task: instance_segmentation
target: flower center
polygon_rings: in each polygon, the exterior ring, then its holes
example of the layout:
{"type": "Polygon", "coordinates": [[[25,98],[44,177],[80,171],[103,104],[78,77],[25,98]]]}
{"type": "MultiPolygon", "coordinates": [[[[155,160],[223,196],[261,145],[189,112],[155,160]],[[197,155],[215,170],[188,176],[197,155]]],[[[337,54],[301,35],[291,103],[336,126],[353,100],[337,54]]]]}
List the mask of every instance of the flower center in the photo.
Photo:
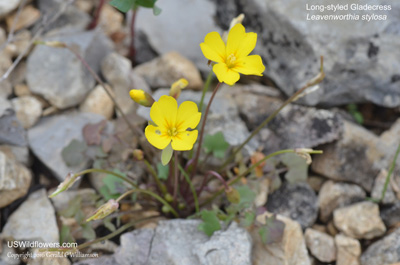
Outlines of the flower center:
{"type": "Polygon", "coordinates": [[[234,67],[237,59],[236,58],[234,54],[233,53],[229,55],[226,60],[226,65],[229,67],[227,68],[231,68],[234,67]]]}
{"type": "Polygon", "coordinates": [[[174,127],[169,129],[168,130],[168,135],[172,137],[176,136],[178,133],[177,129],[174,127]]]}

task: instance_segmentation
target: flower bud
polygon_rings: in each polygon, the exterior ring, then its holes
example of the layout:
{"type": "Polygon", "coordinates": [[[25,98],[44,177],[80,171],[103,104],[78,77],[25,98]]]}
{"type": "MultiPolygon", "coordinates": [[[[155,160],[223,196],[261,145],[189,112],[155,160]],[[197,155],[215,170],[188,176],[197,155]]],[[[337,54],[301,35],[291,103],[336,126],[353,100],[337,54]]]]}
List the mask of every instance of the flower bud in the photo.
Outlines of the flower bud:
{"type": "Polygon", "coordinates": [[[312,163],[312,159],[310,153],[310,152],[314,151],[313,149],[305,148],[297,148],[299,149],[295,149],[295,154],[296,154],[301,157],[305,159],[307,164],[310,165],[312,163]]]}
{"type": "Polygon", "coordinates": [[[138,149],[134,149],[136,150],[133,150],[133,155],[134,159],[138,160],[139,161],[143,160],[144,159],[144,155],[142,150],[138,149]]]}
{"type": "Polygon", "coordinates": [[[75,182],[79,180],[80,176],[78,175],[74,175],[74,174],[70,172],[66,177],[64,181],[59,184],[55,192],[54,192],[48,197],[51,198],[52,198],[62,192],[70,188],[75,182]]]}
{"type": "Polygon", "coordinates": [[[147,107],[151,107],[155,101],[151,95],[146,92],[142,90],[138,90],[134,89],[129,92],[131,98],[137,103],[143,106],[147,107]]]}
{"type": "Polygon", "coordinates": [[[240,196],[239,192],[235,189],[229,186],[225,190],[226,195],[229,202],[234,203],[236,204],[240,202],[240,196]]]}
{"type": "MultiPolygon", "coordinates": [[[[251,164],[253,164],[253,165],[257,163],[265,157],[265,155],[263,153],[259,152],[255,152],[251,157],[251,164]]],[[[263,168],[266,164],[265,160],[264,162],[260,163],[255,169],[255,172],[257,177],[262,177],[263,175],[263,168]]]]}
{"type": "Polygon", "coordinates": [[[108,202],[99,207],[91,217],[86,220],[86,222],[88,222],[92,220],[95,220],[102,219],[109,215],[115,211],[119,208],[119,203],[113,199],[110,199],[108,202]]]}
{"type": "Polygon", "coordinates": [[[170,89],[169,96],[171,96],[175,98],[176,99],[178,99],[180,95],[182,89],[186,88],[188,85],[188,81],[186,79],[182,78],[177,81],[173,83],[170,89]]]}

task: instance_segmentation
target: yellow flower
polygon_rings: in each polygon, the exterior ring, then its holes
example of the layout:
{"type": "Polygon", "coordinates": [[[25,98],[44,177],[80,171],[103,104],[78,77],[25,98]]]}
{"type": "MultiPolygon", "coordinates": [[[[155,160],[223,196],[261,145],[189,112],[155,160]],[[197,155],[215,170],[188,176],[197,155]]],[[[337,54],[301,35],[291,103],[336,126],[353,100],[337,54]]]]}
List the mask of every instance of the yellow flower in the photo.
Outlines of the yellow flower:
{"type": "Polygon", "coordinates": [[[226,46],[219,33],[215,32],[208,33],[205,38],[204,42],[200,44],[201,49],[205,57],[210,60],[217,63],[213,66],[213,71],[216,75],[219,81],[231,85],[235,84],[240,79],[240,74],[261,76],[265,68],[259,55],[248,55],[255,47],[257,39],[257,34],[252,32],[246,33],[242,24],[235,24],[229,32],[226,44],[226,46]]]}
{"type": "Polygon", "coordinates": [[[180,95],[182,89],[186,88],[188,85],[189,84],[187,80],[183,78],[181,78],[172,84],[170,90],[169,95],[175,97],[173,98],[178,99],[180,95]]]}
{"type": "Polygon", "coordinates": [[[155,125],[148,125],[145,130],[145,136],[152,145],[159,149],[165,149],[171,142],[172,149],[180,151],[191,150],[198,136],[198,130],[187,131],[188,128],[195,129],[201,119],[201,115],[196,104],[190,101],[186,101],[181,104],[178,109],[177,101],[173,97],[163,95],[159,100],[152,105],[150,112],[150,116],[155,125]]]}
{"type": "Polygon", "coordinates": [[[142,90],[141,90],[134,89],[129,92],[131,98],[137,103],[146,107],[151,107],[154,102],[154,100],[151,95],[146,92],[142,90]]]}

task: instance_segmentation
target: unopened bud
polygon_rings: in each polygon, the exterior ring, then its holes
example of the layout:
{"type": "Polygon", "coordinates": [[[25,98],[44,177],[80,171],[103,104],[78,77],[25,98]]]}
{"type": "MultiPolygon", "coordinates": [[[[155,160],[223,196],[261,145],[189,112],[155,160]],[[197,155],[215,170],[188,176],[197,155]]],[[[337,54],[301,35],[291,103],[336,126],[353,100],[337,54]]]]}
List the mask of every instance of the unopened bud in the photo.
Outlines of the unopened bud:
{"type": "Polygon", "coordinates": [[[72,173],[68,173],[64,181],[59,184],[55,192],[54,192],[48,197],[51,198],[68,189],[77,181],[78,181],[80,177],[79,175],[75,175],[72,173]]]}
{"type": "MultiPolygon", "coordinates": [[[[257,163],[266,157],[265,156],[263,153],[259,152],[255,152],[251,157],[251,164],[253,164],[253,165],[257,163]]],[[[263,169],[266,164],[265,160],[264,162],[260,163],[255,169],[256,176],[258,177],[262,177],[263,175],[263,169]]]]}
{"type": "Polygon", "coordinates": [[[312,163],[312,159],[310,153],[310,152],[314,151],[313,149],[303,148],[298,148],[300,149],[295,149],[295,154],[296,154],[301,157],[305,159],[307,164],[310,165],[312,163]]]}
{"type": "Polygon", "coordinates": [[[86,220],[86,222],[88,222],[92,220],[96,220],[105,218],[106,217],[115,211],[119,208],[119,204],[116,200],[112,199],[111,198],[108,202],[99,207],[91,217],[86,220]]]}
{"type": "Polygon", "coordinates": [[[138,90],[134,89],[129,92],[131,98],[137,103],[143,106],[147,107],[151,107],[155,101],[151,95],[146,92],[142,90],[138,90]]]}
{"type": "Polygon", "coordinates": [[[229,186],[225,190],[226,195],[229,202],[234,203],[236,204],[240,202],[240,196],[239,192],[235,189],[229,186]]]}
{"type": "Polygon", "coordinates": [[[187,80],[183,78],[182,78],[177,81],[173,83],[170,89],[169,96],[171,96],[175,98],[176,99],[178,99],[180,95],[182,89],[186,88],[188,85],[189,84],[187,80]]]}
{"type": "Polygon", "coordinates": [[[243,13],[233,19],[232,20],[230,24],[229,30],[233,28],[236,24],[241,24],[243,21],[245,17],[245,16],[243,13]]]}
{"type": "Polygon", "coordinates": [[[134,149],[136,150],[133,150],[133,155],[134,159],[138,160],[139,161],[143,160],[144,159],[144,155],[142,150],[138,149],[134,149]]]}
{"type": "Polygon", "coordinates": [[[171,194],[167,193],[164,197],[167,202],[172,202],[173,200],[173,196],[171,194]]]}

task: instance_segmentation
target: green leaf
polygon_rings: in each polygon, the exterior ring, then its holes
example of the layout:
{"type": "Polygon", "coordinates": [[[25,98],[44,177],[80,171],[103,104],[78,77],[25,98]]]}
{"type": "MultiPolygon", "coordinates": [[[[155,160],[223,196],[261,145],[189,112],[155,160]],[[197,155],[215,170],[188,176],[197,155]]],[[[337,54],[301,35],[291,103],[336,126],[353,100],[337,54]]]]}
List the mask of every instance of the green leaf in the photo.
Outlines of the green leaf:
{"type": "Polygon", "coordinates": [[[252,225],[254,222],[256,216],[254,212],[247,212],[244,214],[244,218],[241,221],[241,223],[244,227],[248,227],[252,225]]]}
{"type": "Polygon", "coordinates": [[[70,200],[68,204],[68,207],[60,212],[60,215],[64,217],[69,218],[74,217],[81,207],[82,197],[80,196],[76,196],[76,197],[70,200]]]}
{"type": "Polygon", "coordinates": [[[135,3],[138,6],[149,8],[153,8],[155,3],[158,0],[136,0],[135,3]]]}
{"type": "Polygon", "coordinates": [[[308,166],[305,159],[301,157],[298,155],[292,153],[289,153],[281,155],[281,161],[288,167],[288,171],[285,175],[286,180],[290,183],[303,182],[307,181],[308,171],[308,166]]]}
{"type": "Polygon", "coordinates": [[[122,12],[126,13],[127,12],[134,6],[135,2],[135,0],[113,0],[109,3],[113,6],[122,12]]]}
{"type": "Polygon", "coordinates": [[[119,194],[111,194],[108,188],[105,185],[103,186],[99,189],[99,193],[101,194],[104,199],[105,200],[107,201],[111,199],[117,199],[119,196],[119,194]]]}
{"type": "Polygon", "coordinates": [[[116,231],[116,228],[114,224],[112,223],[111,222],[112,218],[111,217],[107,217],[103,219],[103,223],[106,228],[112,232],[116,231]]]}
{"type": "Polygon", "coordinates": [[[164,165],[164,166],[168,164],[169,163],[171,159],[173,154],[173,150],[171,144],[169,144],[166,148],[162,150],[161,159],[162,165],[164,165]]]}
{"type": "Polygon", "coordinates": [[[161,13],[162,9],[155,5],[154,5],[153,9],[153,13],[156,17],[157,16],[161,13]]]}
{"type": "MultiPolygon", "coordinates": [[[[109,174],[103,180],[103,182],[106,186],[111,194],[121,194],[126,191],[127,188],[124,185],[124,180],[121,179],[113,175],[109,174]]],[[[114,172],[124,176],[126,177],[126,174],[123,173],[118,170],[115,169],[114,172]]]]}
{"type": "Polygon", "coordinates": [[[198,228],[201,232],[202,230],[206,235],[210,236],[216,231],[220,230],[221,228],[221,226],[218,217],[217,219],[217,214],[213,211],[203,210],[199,213],[201,214],[201,218],[203,221],[203,223],[199,224],[198,228]]]}
{"type": "Polygon", "coordinates": [[[256,197],[256,193],[249,188],[249,186],[245,185],[241,186],[236,187],[236,188],[240,195],[240,200],[239,204],[245,204],[247,205],[252,204],[256,197]]]}
{"type": "Polygon", "coordinates": [[[167,180],[168,178],[169,171],[169,167],[167,166],[162,165],[161,163],[157,163],[157,166],[158,178],[163,180],[167,180]]]}
{"type": "Polygon", "coordinates": [[[71,233],[70,228],[70,227],[66,225],[62,225],[60,233],[60,243],[68,243],[75,242],[75,241],[71,233]]]}
{"type": "Polygon", "coordinates": [[[67,166],[72,167],[73,167],[80,165],[83,161],[87,160],[85,158],[85,151],[87,150],[87,146],[85,142],[82,142],[75,139],[74,139],[62,150],[61,154],[63,159],[67,166]]]}
{"type": "Polygon", "coordinates": [[[91,226],[90,223],[85,223],[81,225],[82,229],[82,234],[83,238],[90,240],[92,240],[96,238],[96,234],[94,230],[91,226]]]}
{"type": "Polygon", "coordinates": [[[206,135],[204,139],[203,149],[204,148],[206,152],[207,153],[213,153],[214,157],[219,158],[224,158],[226,150],[228,149],[229,145],[225,140],[222,132],[219,132],[213,135],[206,135]]]}
{"type": "Polygon", "coordinates": [[[277,219],[275,214],[270,217],[266,219],[266,224],[259,229],[259,233],[264,244],[268,244],[273,243],[280,242],[282,239],[285,227],[285,223],[277,219]]]}

